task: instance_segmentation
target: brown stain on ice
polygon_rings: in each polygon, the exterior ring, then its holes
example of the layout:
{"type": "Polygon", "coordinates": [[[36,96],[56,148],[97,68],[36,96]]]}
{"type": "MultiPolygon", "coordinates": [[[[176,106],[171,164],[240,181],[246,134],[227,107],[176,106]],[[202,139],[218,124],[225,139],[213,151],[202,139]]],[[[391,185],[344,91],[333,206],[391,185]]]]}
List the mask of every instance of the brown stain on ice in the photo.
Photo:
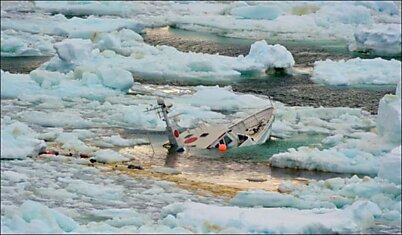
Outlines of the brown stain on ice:
{"type": "MultiPolygon", "coordinates": [[[[193,172],[193,169],[179,168],[180,174],[169,174],[158,172],[152,167],[161,167],[162,164],[156,159],[150,160],[152,159],[137,159],[124,162],[104,164],[102,163],[97,163],[89,164],[89,166],[93,166],[106,167],[100,172],[119,173],[129,175],[138,178],[150,179],[158,181],[166,181],[175,183],[176,187],[193,192],[200,195],[211,196],[211,195],[232,198],[240,191],[253,190],[258,189],[268,191],[278,191],[278,187],[282,180],[279,178],[269,178],[265,179],[261,182],[254,182],[246,180],[248,177],[241,172],[235,170],[220,172],[221,174],[216,175],[211,175],[211,172],[193,172]],[[144,170],[132,169],[128,168],[128,164],[134,164],[142,166],[144,170]]],[[[47,149],[56,150],[62,155],[67,156],[69,155],[74,158],[80,158],[76,153],[70,155],[71,151],[64,149],[54,144],[47,149]]],[[[304,180],[293,179],[292,182],[298,184],[305,184],[304,180]]]]}
{"type": "Polygon", "coordinates": [[[195,180],[186,177],[182,174],[175,175],[160,173],[152,170],[151,165],[145,166],[143,164],[144,170],[130,169],[127,168],[127,165],[119,164],[95,164],[101,166],[105,166],[109,168],[109,172],[118,171],[125,174],[135,177],[139,177],[151,179],[156,180],[162,180],[176,183],[176,186],[179,188],[197,193],[203,195],[208,195],[212,194],[216,196],[230,197],[234,197],[239,191],[243,191],[244,189],[237,187],[223,185],[207,182],[195,180]]]}

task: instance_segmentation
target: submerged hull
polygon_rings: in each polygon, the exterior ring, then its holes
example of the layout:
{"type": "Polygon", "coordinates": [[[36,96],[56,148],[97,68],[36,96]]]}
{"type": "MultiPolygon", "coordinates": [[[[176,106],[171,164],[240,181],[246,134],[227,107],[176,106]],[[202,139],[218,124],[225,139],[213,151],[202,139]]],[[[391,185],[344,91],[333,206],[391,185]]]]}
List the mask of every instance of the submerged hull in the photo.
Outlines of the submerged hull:
{"type": "Polygon", "coordinates": [[[206,149],[218,148],[220,144],[226,147],[241,147],[265,143],[270,137],[272,125],[274,118],[275,109],[271,106],[270,106],[255,113],[228,127],[224,127],[216,125],[211,125],[205,124],[199,127],[189,130],[184,131],[176,141],[186,147],[192,147],[206,149]]]}

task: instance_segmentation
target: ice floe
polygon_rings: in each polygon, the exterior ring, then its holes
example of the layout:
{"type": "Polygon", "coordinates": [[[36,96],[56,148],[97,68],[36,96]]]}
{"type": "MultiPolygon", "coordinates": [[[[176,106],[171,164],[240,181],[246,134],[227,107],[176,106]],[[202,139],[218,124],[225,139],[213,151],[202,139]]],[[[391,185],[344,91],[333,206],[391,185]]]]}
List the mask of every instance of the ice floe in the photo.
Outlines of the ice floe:
{"type": "Polygon", "coordinates": [[[75,1],[72,2],[68,1],[62,1],[58,2],[48,1],[35,1],[35,7],[41,10],[52,13],[60,13],[64,15],[84,16],[91,15],[114,15],[123,17],[127,17],[131,14],[139,14],[141,9],[136,8],[134,4],[130,4],[129,2],[113,2],[95,1],[97,2],[75,1]]]}
{"type": "Polygon", "coordinates": [[[236,3],[216,2],[165,2],[161,3],[145,2],[126,2],[122,1],[110,2],[83,2],[79,1],[54,3],[38,1],[34,10],[60,14],[53,16],[40,15],[34,17],[33,22],[23,19],[14,19],[7,17],[3,20],[2,29],[12,28],[23,31],[36,32],[40,31],[50,34],[73,37],[89,38],[96,32],[109,32],[126,27],[138,32],[145,26],[168,26],[195,31],[203,31],[215,33],[225,36],[255,39],[280,40],[321,40],[332,39],[352,41],[355,32],[366,26],[370,26],[379,23],[395,23],[400,24],[400,5],[393,2],[291,2],[240,2],[236,3]],[[62,14],[73,16],[89,16],[86,20],[75,17],[71,19],[65,19],[62,14]],[[59,22],[60,27],[50,26],[46,23],[50,20],[59,22]],[[79,23],[84,29],[78,30],[74,27],[79,23]],[[109,16],[118,16],[126,18],[113,18],[109,16]],[[107,15],[109,17],[97,17],[107,15]]]}
{"type": "Polygon", "coordinates": [[[248,38],[280,39],[307,40],[344,39],[349,40],[353,40],[353,34],[361,25],[370,25],[385,19],[392,22],[397,22],[400,15],[400,8],[393,2],[382,3],[340,2],[333,2],[329,3],[323,2],[300,2],[296,3],[282,2],[270,2],[264,3],[260,2],[246,3],[242,2],[241,4],[229,4],[221,12],[222,15],[212,14],[205,15],[193,14],[186,15],[182,14],[172,14],[169,18],[170,22],[169,24],[179,28],[196,31],[203,31],[217,33],[224,36],[248,38]],[[259,12],[262,8],[267,10],[259,12]]]}
{"type": "Polygon", "coordinates": [[[275,154],[270,158],[271,164],[276,167],[326,171],[330,172],[347,173],[368,174],[366,175],[376,176],[379,170],[379,166],[385,154],[392,150],[395,146],[395,144],[391,143],[375,133],[357,132],[350,135],[346,138],[338,138],[338,135],[332,143],[328,139],[324,139],[323,142],[332,145],[332,147],[320,147],[322,148],[302,146],[296,149],[291,148],[286,152],[275,154]]]}
{"type": "Polygon", "coordinates": [[[103,149],[105,150],[100,150],[96,152],[93,158],[98,162],[107,163],[121,162],[122,161],[129,160],[120,154],[112,150],[108,149],[103,149]]]}
{"type": "Polygon", "coordinates": [[[280,184],[279,189],[281,193],[275,192],[269,192],[261,190],[239,192],[231,201],[232,205],[244,207],[286,207],[302,209],[327,208],[330,209],[335,208],[344,209],[362,200],[368,201],[379,209],[379,213],[374,218],[375,222],[385,223],[389,225],[400,225],[401,211],[400,192],[401,188],[400,181],[400,177],[396,176],[397,171],[394,173],[383,173],[388,182],[382,177],[371,178],[367,177],[361,178],[354,176],[350,178],[334,178],[316,181],[312,180],[306,185],[291,184],[291,183],[284,181],[280,184]]]}
{"type": "Polygon", "coordinates": [[[92,46],[93,46],[90,40],[88,39],[66,39],[62,41],[54,44],[54,49],[55,47],[58,57],[62,60],[71,63],[78,62],[86,59],[89,57],[92,50],[92,46]]]}
{"type": "Polygon", "coordinates": [[[280,16],[281,14],[281,10],[280,8],[276,6],[262,5],[257,5],[255,6],[242,6],[231,9],[230,14],[236,16],[237,16],[248,19],[258,19],[273,20],[280,16]]]}
{"type": "Polygon", "coordinates": [[[388,155],[386,155],[383,159],[377,176],[383,178],[400,185],[401,183],[401,146],[394,148],[388,155]]]}
{"type": "Polygon", "coordinates": [[[87,128],[92,126],[93,124],[89,121],[83,118],[80,113],[66,112],[61,112],[63,111],[58,112],[53,111],[49,112],[33,111],[24,111],[20,113],[21,119],[26,122],[33,123],[47,127],[55,127],[78,128],[87,128]]]}
{"type": "Polygon", "coordinates": [[[75,152],[87,154],[91,153],[97,149],[98,148],[87,146],[85,143],[78,139],[78,138],[75,134],[71,133],[63,133],[59,134],[55,141],[63,145],[61,147],[64,151],[68,151],[74,150],[75,152]]]}
{"type": "Polygon", "coordinates": [[[334,135],[323,140],[323,144],[330,144],[331,147],[320,149],[316,147],[312,148],[304,146],[297,149],[292,148],[285,152],[273,155],[270,160],[271,164],[276,167],[327,171],[332,172],[366,174],[375,176],[379,173],[381,161],[386,161],[386,154],[399,145],[401,140],[401,96],[388,94],[381,99],[378,111],[377,124],[378,133],[359,131],[359,128],[345,132],[338,132],[334,135]]]}
{"type": "Polygon", "coordinates": [[[1,98],[15,98],[19,96],[30,94],[31,95],[43,95],[54,96],[62,98],[68,98],[81,97],[89,99],[102,100],[108,96],[120,94],[122,93],[121,89],[127,92],[129,85],[133,84],[132,76],[128,77],[128,72],[118,68],[102,68],[102,72],[99,72],[99,77],[96,73],[85,73],[80,77],[75,77],[74,73],[65,74],[56,72],[37,70],[32,71],[30,74],[14,74],[1,71],[1,98]],[[127,76],[119,78],[114,79],[116,74],[123,74],[127,76]]]}
{"type": "MultiPolygon", "coordinates": [[[[226,4],[217,4],[213,2],[204,2],[200,3],[195,1],[159,2],[136,1],[132,2],[123,1],[105,2],[100,1],[98,2],[76,1],[72,2],[66,1],[62,1],[57,4],[51,1],[37,1],[35,5],[38,10],[53,13],[58,13],[75,16],[97,15],[101,16],[104,15],[108,15],[126,17],[131,17],[145,21],[148,23],[152,22],[153,24],[164,18],[162,14],[192,14],[206,14],[211,13],[218,14],[220,11],[226,4]]],[[[160,23],[155,24],[160,26],[160,23]]],[[[161,21],[165,23],[166,25],[166,21],[161,21]]]]}
{"type": "Polygon", "coordinates": [[[354,59],[337,61],[333,61],[328,59],[324,61],[316,61],[314,64],[314,70],[311,79],[316,82],[332,85],[345,85],[368,84],[397,84],[401,79],[401,62],[397,60],[385,60],[380,58],[370,59],[364,59],[356,58],[354,59]]]}
{"type": "Polygon", "coordinates": [[[22,204],[18,211],[12,211],[10,210],[6,212],[6,216],[2,217],[2,225],[1,229],[2,233],[30,233],[34,231],[38,233],[61,233],[70,232],[78,226],[78,223],[69,217],[61,213],[56,210],[50,209],[42,204],[31,200],[28,200],[22,204]],[[3,223],[5,224],[3,227],[3,223]]]}
{"type": "Polygon", "coordinates": [[[170,205],[163,210],[164,215],[172,215],[170,225],[178,224],[181,226],[189,227],[196,233],[214,233],[221,232],[225,233],[225,229],[233,229],[239,233],[324,233],[338,233],[356,231],[366,228],[374,223],[374,217],[380,214],[380,209],[374,203],[365,201],[359,201],[348,207],[342,210],[336,209],[327,209],[301,210],[286,208],[243,208],[214,206],[190,202],[170,205]],[[292,218],[292,226],[288,226],[289,218],[292,218]]]}
{"type": "Polygon", "coordinates": [[[348,108],[344,107],[334,108],[321,107],[317,108],[311,107],[290,107],[276,101],[274,104],[277,110],[276,119],[273,125],[273,134],[280,137],[288,137],[296,133],[300,133],[336,135],[338,134],[347,135],[364,130],[368,130],[371,128],[375,127],[375,119],[367,112],[357,108],[348,108]]]}
{"type": "Polygon", "coordinates": [[[140,33],[144,27],[141,23],[134,19],[112,18],[101,18],[94,16],[90,16],[87,18],[74,17],[68,20],[64,15],[58,14],[57,15],[51,16],[42,15],[32,16],[27,19],[23,18],[2,18],[1,30],[12,29],[25,32],[36,33],[41,33],[50,35],[54,35],[72,38],[76,38],[89,39],[99,32],[109,32],[125,28],[133,30],[140,33]],[[52,21],[52,25],[48,23],[52,21]]]}
{"type": "Polygon", "coordinates": [[[48,56],[52,55],[56,52],[53,47],[54,39],[53,37],[47,35],[33,34],[11,30],[5,30],[1,32],[1,56],[4,57],[29,56],[48,56]]]}
{"type": "Polygon", "coordinates": [[[252,95],[244,94],[237,94],[232,91],[230,87],[225,87],[221,88],[217,86],[207,87],[203,86],[195,87],[195,93],[193,94],[184,95],[174,98],[172,102],[176,103],[177,102],[190,104],[197,107],[207,106],[216,111],[241,111],[241,109],[246,107],[255,109],[262,108],[266,106],[270,105],[269,100],[260,98],[256,96],[252,95]]]}
{"type": "Polygon", "coordinates": [[[101,222],[91,222],[87,224],[80,224],[75,220],[63,214],[40,203],[32,201],[27,201],[13,212],[7,209],[6,215],[2,217],[2,232],[25,232],[29,229],[45,232],[85,232],[109,232],[118,233],[178,231],[189,233],[272,233],[325,233],[360,232],[374,224],[376,216],[381,215],[381,211],[377,205],[369,201],[359,200],[344,209],[326,209],[300,210],[288,208],[249,208],[227,207],[190,202],[172,204],[162,209],[162,219],[156,223],[152,223],[149,218],[132,210],[124,209],[113,209],[93,210],[91,215],[105,219],[101,222]],[[293,226],[285,226],[289,217],[293,218],[293,226]],[[267,218],[270,222],[266,222],[267,218]]]}
{"type": "Polygon", "coordinates": [[[370,52],[370,54],[385,55],[399,55],[401,52],[401,24],[376,24],[369,27],[360,29],[354,33],[355,42],[349,45],[349,50],[354,51],[366,52],[370,52]]]}
{"type": "Polygon", "coordinates": [[[191,232],[181,227],[171,228],[162,223],[160,213],[162,208],[175,202],[182,202],[189,200],[198,202],[222,205],[223,199],[199,196],[177,188],[174,183],[135,178],[122,174],[107,174],[101,172],[101,168],[84,166],[76,164],[72,161],[60,162],[37,159],[26,159],[28,160],[2,162],[2,200],[1,233],[30,233],[34,232],[49,233],[63,233],[67,232],[78,233],[108,232],[112,233],[177,232],[191,232]]]}
{"type": "Polygon", "coordinates": [[[142,144],[148,144],[149,142],[149,141],[142,139],[125,139],[123,138],[119,135],[113,135],[109,137],[102,137],[102,140],[98,143],[105,145],[105,144],[109,146],[109,147],[118,146],[132,146],[142,144]]]}
{"type": "Polygon", "coordinates": [[[380,101],[379,105],[377,122],[377,126],[379,130],[379,134],[384,138],[389,141],[395,143],[401,143],[401,105],[400,86],[401,82],[399,82],[398,87],[396,91],[396,95],[388,94],[383,97],[380,101]]]}
{"type": "Polygon", "coordinates": [[[1,122],[1,159],[23,159],[29,156],[33,156],[37,154],[46,147],[45,142],[36,138],[36,132],[34,131],[24,123],[12,120],[8,118],[2,119],[1,122]]]}
{"type": "Polygon", "coordinates": [[[270,68],[289,68],[293,66],[295,62],[291,53],[284,47],[280,45],[268,45],[265,40],[255,42],[251,46],[249,54],[245,56],[232,57],[199,53],[187,53],[181,52],[172,47],[166,46],[151,46],[135,39],[124,41],[128,43],[124,45],[117,42],[122,42],[121,38],[127,33],[127,29],[124,33],[119,32],[114,35],[116,42],[104,42],[104,40],[100,40],[96,43],[97,47],[109,49],[101,51],[97,48],[92,51],[91,56],[87,56],[87,50],[79,50],[80,46],[76,46],[78,50],[74,49],[74,54],[86,53],[83,55],[77,55],[73,57],[87,57],[85,61],[74,61],[62,58],[70,58],[70,48],[69,44],[75,43],[75,41],[64,40],[62,43],[64,50],[57,50],[58,56],[41,66],[41,68],[52,71],[68,72],[76,68],[84,73],[98,70],[102,67],[117,67],[129,71],[135,76],[139,76],[143,79],[149,78],[163,80],[167,79],[181,80],[185,79],[214,81],[215,80],[223,80],[233,78],[239,78],[242,74],[246,74],[252,72],[262,73],[270,68]],[[131,56],[123,56],[129,54],[131,56]]]}

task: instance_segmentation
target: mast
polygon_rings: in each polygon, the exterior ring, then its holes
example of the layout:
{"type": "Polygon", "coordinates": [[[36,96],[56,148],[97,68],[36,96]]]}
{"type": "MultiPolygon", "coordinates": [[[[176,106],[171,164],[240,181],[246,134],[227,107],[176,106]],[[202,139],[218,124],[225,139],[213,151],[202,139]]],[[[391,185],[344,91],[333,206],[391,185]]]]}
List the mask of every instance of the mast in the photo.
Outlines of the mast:
{"type": "MultiPolygon", "coordinates": [[[[165,121],[166,125],[166,133],[168,137],[169,142],[172,148],[177,148],[178,146],[178,144],[176,138],[175,138],[172,126],[168,117],[168,108],[164,102],[165,101],[161,98],[159,98],[157,99],[157,103],[160,107],[163,115],[163,120],[165,121]]],[[[178,131],[176,130],[175,130],[176,132],[178,131]]]]}

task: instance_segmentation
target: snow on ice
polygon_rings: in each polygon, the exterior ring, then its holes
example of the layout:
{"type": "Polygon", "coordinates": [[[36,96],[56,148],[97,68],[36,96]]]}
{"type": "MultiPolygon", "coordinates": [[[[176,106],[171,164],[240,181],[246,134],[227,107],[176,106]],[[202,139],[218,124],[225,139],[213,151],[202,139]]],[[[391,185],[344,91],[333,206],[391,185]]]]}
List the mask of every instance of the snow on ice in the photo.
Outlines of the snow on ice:
{"type": "Polygon", "coordinates": [[[316,61],[314,64],[314,70],[311,79],[316,82],[332,85],[345,85],[368,84],[397,84],[401,79],[401,62],[397,60],[385,60],[380,58],[370,59],[364,59],[356,58],[354,59],[337,61],[333,61],[328,59],[324,61],[316,61]]]}

